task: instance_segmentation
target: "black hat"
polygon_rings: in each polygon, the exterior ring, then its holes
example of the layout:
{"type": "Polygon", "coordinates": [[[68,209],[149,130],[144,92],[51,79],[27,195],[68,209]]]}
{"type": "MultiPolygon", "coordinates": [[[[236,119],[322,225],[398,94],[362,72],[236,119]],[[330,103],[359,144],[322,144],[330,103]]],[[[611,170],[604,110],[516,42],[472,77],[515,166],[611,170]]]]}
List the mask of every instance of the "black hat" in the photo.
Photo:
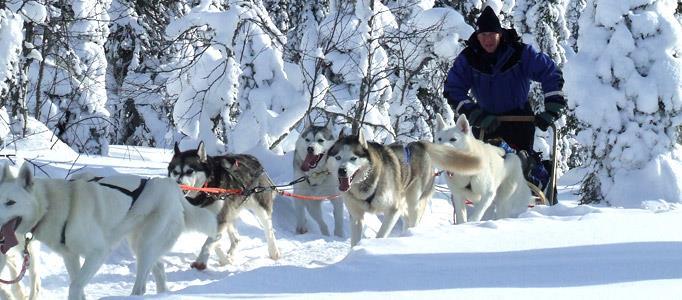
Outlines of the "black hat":
{"type": "Polygon", "coordinates": [[[502,30],[500,22],[498,18],[493,10],[490,6],[486,6],[486,7],[481,14],[478,19],[476,23],[477,27],[478,27],[477,31],[478,33],[483,32],[501,32],[502,30]]]}

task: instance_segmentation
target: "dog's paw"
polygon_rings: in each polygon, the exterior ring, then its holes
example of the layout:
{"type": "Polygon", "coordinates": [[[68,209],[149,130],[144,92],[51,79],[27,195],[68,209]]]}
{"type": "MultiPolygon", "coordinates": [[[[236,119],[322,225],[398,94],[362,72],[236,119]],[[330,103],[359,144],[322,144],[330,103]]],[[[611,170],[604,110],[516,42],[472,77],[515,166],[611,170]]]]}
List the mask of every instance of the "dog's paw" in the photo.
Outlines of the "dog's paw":
{"type": "Polygon", "coordinates": [[[274,260],[278,260],[280,258],[280,254],[278,250],[271,252],[270,254],[270,258],[274,260]]]}
{"type": "Polygon", "coordinates": [[[305,227],[297,227],[296,229],[296,233],[299,234],[304,234],[308,232],[308,229],[305,227]]]}
{"type": "Polygon", "coordinates": [[[206,264],[201,262],[195,262],[191,263],[191,269],[196,269],[200,271],[202,271],[206,269],[206,264]]]}

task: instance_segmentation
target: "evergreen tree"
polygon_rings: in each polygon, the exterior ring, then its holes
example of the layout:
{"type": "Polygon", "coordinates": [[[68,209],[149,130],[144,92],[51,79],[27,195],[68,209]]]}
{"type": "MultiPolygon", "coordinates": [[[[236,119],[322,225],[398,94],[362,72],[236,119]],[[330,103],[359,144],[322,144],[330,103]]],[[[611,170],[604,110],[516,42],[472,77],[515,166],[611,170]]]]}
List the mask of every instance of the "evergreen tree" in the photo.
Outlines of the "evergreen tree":
{"type": "Polygon", "coordinates": [[[578,24],[580,16],[586,5],[586,0],[568,0],[565,16],[570,33],[570,37],[569,42],[573,51],[577,51],[577,41],[579,28],[578,24]]]}
{"type": "MultiPolygon", "coordinates": [[[[611,1],[590,0],[580,19],[579,52],[566,64],[566,90],[569,94],[569,105],[573,108],[581,126],[577,139],[589,149],[588,174],[581,188],[581,202],[606,200],[609,204],[618,205],[621,198],[616,195],[633,188],[620,184],[619,178],[631,176],[653,160],[658,164],[665,164],[664,156],[676,150],[677,128],[681,122],[682,98],[679,81],[682,76],[682,28],[673,15],[676,3],[672,0],[651,1],[644,4],[628,3],[615,7],[611,1]]],[[[672,176],[658,178],[660,183],[678,190],[680,179],[672,176]]],[[[657,187],[652,187],[646,194],[656,199],[662,191],[657,187]]],[[[663,200],[680,195],[662,196],[663,200]]],[[[647,187],[640,186],[638,192],[647,187]]]]}

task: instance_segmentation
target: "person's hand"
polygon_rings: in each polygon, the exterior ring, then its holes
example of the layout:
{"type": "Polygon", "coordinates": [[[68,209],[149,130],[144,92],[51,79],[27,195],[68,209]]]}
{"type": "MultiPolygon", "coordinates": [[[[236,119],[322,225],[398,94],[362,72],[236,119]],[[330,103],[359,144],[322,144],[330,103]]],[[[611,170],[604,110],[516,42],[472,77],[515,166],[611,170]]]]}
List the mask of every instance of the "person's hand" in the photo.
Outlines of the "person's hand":
{"type": "Polygon", "coordinates": [[[555,122],[558,117],[552,114],[545,111],[535,116],[535,126],[541,130],[544,131],[555,122]]]}
{"type": "Polygon", "coordinates": [[[468,117],[471,124],[478,127],[488,133],[495,131],[499,127],[500,123],[499,119],[494,115],[488,113],[484,111],[479,108],[475,108],[477,109],[472,110],[468,117]]]}
{"type": "Polygon", "coordinates": [[[562,115],[564,110],[566,106],[564,98],[558,95],[550,97],[545,100],[545,111],[536,115],[535,118],[535,126],[544,131],[553,124],[562,115]]]}

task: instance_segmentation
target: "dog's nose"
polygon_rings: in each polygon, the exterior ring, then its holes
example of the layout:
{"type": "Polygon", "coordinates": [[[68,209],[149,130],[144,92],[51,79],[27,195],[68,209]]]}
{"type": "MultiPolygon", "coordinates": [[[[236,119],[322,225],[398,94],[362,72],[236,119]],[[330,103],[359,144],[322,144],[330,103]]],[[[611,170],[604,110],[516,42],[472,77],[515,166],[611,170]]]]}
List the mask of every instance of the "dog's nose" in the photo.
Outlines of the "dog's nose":
{"type": "Polygon", "coordinates": [[[338,176],[340,177],[344,177],[342,178],[348,177],[347,174],[347,170],[344,168],[339,168],[338,171],[338,176]]]}
{"type": "Polygon", "coordinates": [[[313,154],[314,153],[314,149],[312,147],[308,147],[307,150],[307,151],[309,154],[313,154]]]}

